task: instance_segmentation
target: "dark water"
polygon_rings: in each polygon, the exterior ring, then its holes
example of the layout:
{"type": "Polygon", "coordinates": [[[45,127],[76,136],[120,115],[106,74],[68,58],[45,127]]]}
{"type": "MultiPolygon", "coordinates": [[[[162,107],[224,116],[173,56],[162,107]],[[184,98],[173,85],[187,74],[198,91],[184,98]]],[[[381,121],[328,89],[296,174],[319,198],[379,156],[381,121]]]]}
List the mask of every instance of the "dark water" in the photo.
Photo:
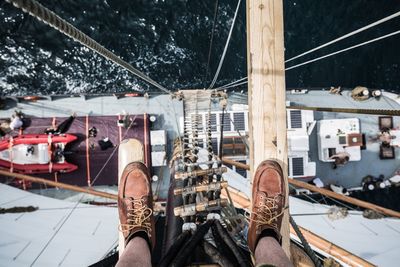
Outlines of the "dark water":
{"type": "MultiPolygon", "coordinates": [[[[214,42],[210,64],[210,75],[206,75],[207,63],[215,0],[176,0],[172,1],[142,0],[123,1],[119,0],[88,1],[78,0],[59,1],[39,0],[46,6],[167,88],[206,88],[212,79],[225,43],[237,1],[220,0],[214,42]]],[[[51,94],[117,92],[136,90],[155,90],[109,62],[49,27],[1,0],[0,5],[0,83],[1,95],[51,94]]],[[[285,14],[285,37],[286,59],[400,10],[400,1],[396,0],[320,0],[284,0],[285,14]]],[[[400,35],[287,72],[287,87],[309,87],[339,85],[350,87],[360,85],[400,92],[400,35]]],[[[217,85],[223,85],[246,76],[246,33],[245,0],[242,4],[225,61],[217,85]]],[[[400,19],[395,19],[350,39],[293,62],[298,63],[400,29],[400,19]]]]}

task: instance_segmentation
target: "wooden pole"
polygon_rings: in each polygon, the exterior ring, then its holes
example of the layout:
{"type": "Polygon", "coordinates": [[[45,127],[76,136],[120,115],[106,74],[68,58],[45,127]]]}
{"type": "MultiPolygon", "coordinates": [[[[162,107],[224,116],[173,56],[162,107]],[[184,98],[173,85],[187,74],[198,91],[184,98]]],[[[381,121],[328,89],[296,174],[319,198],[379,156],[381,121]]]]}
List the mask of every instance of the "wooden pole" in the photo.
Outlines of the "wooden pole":
{"type": "Polygon", "coordinates": [[[238,168],[246,170],[250,170],[250,169],[249,165],[247,165],[243,163],[238,162],[234,160],[233,160],[223,157],[222,159],[222,163],[238,167],[238,168]]]}
{"type": "Polygon", "coordinates": [[[293,179],[289,179],[289,183],[295,186],[296,186],[310,190],[314,192],[317,192],[323,195],[331,197],[341,201],[345,202],[364,208],[376,211],[377,212],[384,214],[388,216],[400,218],[400,212],[399,212],[379,206],[374,204],[350,197],[340,194],[334,192],[323,188],[320,188],[310,184],[293,179]]]}
{"type": "Polygon", "coordinates": [[[116,200],[118,199],[118,196],[114,194],[98,191],[89,188],[85,188],[77,186],[67,184],[59,182],[55,182],[50,180],[45,179],[26,175],[17,173],[12,173],[7,171],[1,170],[0,171],[0,175],[6,176],[9,177],[13,177],[27,181],[30,181],[36,183],[40,183],[55,187],[59,187],[60,188],[69,190],[88,194],[92,195],[106,198],[116,200]]]}
{"type": "MultiPolygon", "coordinates": [[[[313,185],[300,181],[294,179],[288,178],[288,183],[298,187],[307,189],[311,191],[316,192],[329,197],[348,203],[364,208],[376,211],[385,215],[393,217],[400,218],[400,212],[385,208],[371,203],[354,198],[343,195],[326,189],[317,187],[313,185]]],[[[227,161],[224,157],[221,162],[228,164],[247,170],[250,170],[250,166],[248,165],[231,160],[227,161]]]]}
{"type": "MultiPolygon", "coordinates": [[[[250,171],[253,175],[255,169],[263,160],[270,159],[275,159],[279,161],[285,175],[285,183],[287,189],[287,149],[286,126],[286,96],[284,58],[283,5],[283,0],[247,0],[247,46],[248,80],[249,128],[250,157],[251,167],[250,171]]],[[[288,211],[285,211],[283,219],[281,231],[282,237],[282,246],[288,256],[290,255],[289,220],[288,211]]],[[[288,201],[288,195],[286,195],[286,201],[288,201]]]]}

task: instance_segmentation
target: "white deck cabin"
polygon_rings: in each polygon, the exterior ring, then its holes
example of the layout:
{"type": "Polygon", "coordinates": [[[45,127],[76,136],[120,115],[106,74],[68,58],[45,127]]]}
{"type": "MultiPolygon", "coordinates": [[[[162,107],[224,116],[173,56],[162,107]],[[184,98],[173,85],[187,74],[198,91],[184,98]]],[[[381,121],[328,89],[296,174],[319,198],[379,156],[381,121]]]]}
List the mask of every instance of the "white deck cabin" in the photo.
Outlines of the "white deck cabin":
{"type": "Polygon", "coordinates": [[[361,157],[362,135],[360,131],[360,123],[358,118],[350,118],[346,119],[319,120],[317,124],[318,134],[318,151],[319,159],[324,162],[335,162],[331,157],[336,154],[342,152],[347,152],[349,155],[349,161],[360,161],[361,157]]]}

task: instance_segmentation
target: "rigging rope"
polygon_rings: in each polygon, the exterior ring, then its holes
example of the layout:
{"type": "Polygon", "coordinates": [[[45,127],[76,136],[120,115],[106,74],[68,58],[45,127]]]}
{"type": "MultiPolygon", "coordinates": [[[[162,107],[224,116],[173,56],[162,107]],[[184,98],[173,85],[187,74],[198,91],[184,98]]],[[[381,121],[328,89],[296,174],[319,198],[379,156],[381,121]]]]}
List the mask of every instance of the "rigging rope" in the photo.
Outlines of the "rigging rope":
{"type": "Polygon", "coordinates": [[[245,82],[237,83],[227,86],[218,88],[218,90],[222,90],[238,86],[243,85],[249,82],[247,81],[243,81],[245,82]]]}
{"type": "Polygon", "coordinates": [[[355,48],[363,46],[389,37],[396,35],[400,33],[400,30],[393,32],[380,37],[378,37],[368,41],[352,46],[338,51],[322,56],[308,61],[292,66],[285,69],[286,71],[289,70],[314,62],[318,61],[325,58],[351,50],[355,48]]]}
{"type": "Polygon", "coordinates": [[[365,114],[378,115],[379,115],[400,116],[400,110],[398,109],[389,110],[381,109],[366,109],[354,108],[356,109],[350,108],[339,108],[319,107],[298,106],[288,106],[287,109],[309,110],[327,112],[349,113],[365,114]]]}
{"type": "MultiPolygon", "coordinates": [[[[347,48],[316,58],[290,67],[285,68],[286,71],[289,70],[318,61],[325,58],[338,54],[369,44],[389,37],[399,34],[400,30],[385,35],[380,37],[375,38],[347,48]]],[[[293,58],[287,60],[284,62],[288,62],[317,50],[321,48],[348,37],[361,31],[377,25],[400,15],[400,12],[397,13],[378,21],[346,35],[336,39],[326,44],[320,46],[304,53],[293,58]]],[[[224,89],[244,84],[248,81],[230,86],[233,82],[216,89],[224,89]]],[[[239,79],[244,81],[247,77],[239,79]]],[[[236,81],[237,82],[240,80],[236,81]]]]}
{"type": "Polygon", "coordinates": [[[208,89],[209,89],[213,88],[218,78],[223,62],[227,51],[232,34],[235,23],[240,5],[241,1],[242,0],[238,0],[238,3],[235,12],[233,20],[231,26],[226,43],[224,48],[223,53],[220,60],[217,70],[213,79],[208,89]]]}
{"type": "Polygon", "coordinates": [[[221,86],[217,88],[216,89],[216,90],[223,89],[230,85],[232,85],[238,83],[247,79],[247,77],[244,77],[240,79],[229,83],[225,85],[221,86]]]}
{"type": "Polygon", "coordinates": [[[216,21],[218,12],[219,0],[216,0],[214,14],[212,29],[211,33],[210,42],[208,57],[206,69],[205,79],[205,83],[208,79],[209,71],[210,60],[211,58],[212,48],[213,42],[215,29],[216,25],[216,21]]]}
{"type": "Polygon", "coordinates": [[[342,40],[366,30],[373,27],[390,20],[399,16],[400,16],[400,11],[391,15],[363,27],[344,35],[329,42],[307,51],[289,59],[284,62],[286,63],[296,59],[313,52],[342,40]]]}
{"type": "Polygon", "coordinates": [[[306,253],[317,267],[322,267],[321,261],[320,261],[316,255],[316,253],[312,249],[302,233],[297,224],[294,220],[292,216],[289,216],[289,220],[297,236],[300,240],[306,253]]]}
{"type": "Polygon", "coordinates": [[[53,12],[34,0],[6,0],[7,2],[12,3],[15,7],[19,8],[61,32],[78,42],[125,69],[136,76],[168,94],[172,94],[170,90],[167,89],[141,72],[109,50],[104,47],[84,33],[65,20],[61,18],[53,12]]]}

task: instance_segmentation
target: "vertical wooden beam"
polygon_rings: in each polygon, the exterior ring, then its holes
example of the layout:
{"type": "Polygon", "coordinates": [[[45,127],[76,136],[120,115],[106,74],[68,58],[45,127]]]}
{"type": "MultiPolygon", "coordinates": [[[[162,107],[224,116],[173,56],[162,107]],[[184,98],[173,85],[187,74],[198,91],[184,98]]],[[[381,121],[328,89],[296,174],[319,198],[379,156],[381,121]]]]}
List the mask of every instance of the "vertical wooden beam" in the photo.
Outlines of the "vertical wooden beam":
{"type": "MultiPolygon", "coordinates": [[[[247,45],[248,67],[248,91],[250,138],[250,159],[251,173],[253,174],[256,167],[265,159],[277,159],[281,164],[284,174],[287,174],[287,150],[286,127],[285,84],[284,55],[283,12],[283,0],[247,0],[247,45]]],[[[283,247],[288,257],[290,253],[289,244],[289,227],[288,210],[284,214],[283,224],[281,232],[283,237],[283,247]]],[[[286,175],[285,182],[287,187],[287,177],[286,175]]]]}

